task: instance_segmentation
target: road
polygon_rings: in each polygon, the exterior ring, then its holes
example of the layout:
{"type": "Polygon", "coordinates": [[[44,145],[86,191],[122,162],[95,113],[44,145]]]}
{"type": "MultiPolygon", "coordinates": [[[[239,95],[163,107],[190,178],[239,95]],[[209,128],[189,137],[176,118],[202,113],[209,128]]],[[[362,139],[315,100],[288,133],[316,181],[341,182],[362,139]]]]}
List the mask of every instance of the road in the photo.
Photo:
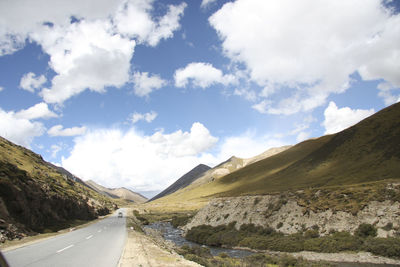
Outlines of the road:
{"type": "Polygon", "coordinates": [[[72,266],[76,267],[83,266],[110,267],[117,266],[119,260],[126,240],[126,223],[125,214],[122,219],[117,216],[119,211],[126,212],[122,209],[117,211],[112,215],[98,222],[77,230],[64,234],[27,246],[5,252],[4,254],[8,262],[11,267],[20,267],[27,266],[32,267],[61,266],[72,266]]]}

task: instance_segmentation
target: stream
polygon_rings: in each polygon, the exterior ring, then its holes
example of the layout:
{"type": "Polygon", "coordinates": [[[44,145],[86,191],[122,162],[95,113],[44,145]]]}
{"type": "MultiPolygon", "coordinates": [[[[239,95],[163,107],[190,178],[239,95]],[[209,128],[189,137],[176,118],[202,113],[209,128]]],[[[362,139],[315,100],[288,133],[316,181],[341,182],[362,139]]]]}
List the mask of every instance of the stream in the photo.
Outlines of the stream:
{"type": "MultiPolygon", "coordinates": [[[[164,239],[172,242],[178,246],[188,245],[192,247],[193,246],[203,246],[201,245],[187,240],[182,236],[183,232],[181,229],[174,228],[170,222],[156,222],[144,227],[156,230],[161,231],[162,235],[163,235],[164,239]]],[[[231,257],[239,258],[243,258],[255,253],[247,250],[232,249],[217,247],[205,246],[209,248],[212,255],[215,256],[219,255],[221,253],[225,253],[231,257]]]]}
{"type": "MultiPolygon", "coordinates": [[[[250,255],[254,254],[254,252],[246,250],[225,248],[208,246],[202,245],[186,240],[183,236],[183,231],[180,229],[174,228],[170,222],[156,222],[143,227],[156,230],[161,232],[164,239],[172,242],[178,246],[188,245],[191,246],[204,246],[209,248],[212,255],[215,256],[219,255],[221,253],[225,253],[231,257],[238,258],[243,258],[250,255]]],[[[332,262],[333,265],[337,267],[399,267],[399,265],[387,264],[358,263],[356,262],[352,263],[344,262],[343,263],[337,262],[332,262]]]]}

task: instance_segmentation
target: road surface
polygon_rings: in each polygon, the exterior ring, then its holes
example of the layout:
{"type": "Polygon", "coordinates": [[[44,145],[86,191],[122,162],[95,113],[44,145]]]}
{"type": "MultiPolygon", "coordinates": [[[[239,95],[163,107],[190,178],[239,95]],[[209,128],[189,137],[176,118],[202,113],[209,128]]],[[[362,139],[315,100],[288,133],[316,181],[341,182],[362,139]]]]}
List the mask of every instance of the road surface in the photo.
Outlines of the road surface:
{"type": "Polygon", "coordinates": [[[45,240],[41,242],[9,251],[4,253],[6,259],[11,267],[20,267],[27,266],[32,267],[61,266],[72,266],[77,267],[81,266],[112,267],[117,266],[119,260],[126,240],[126,221],[125,216],[122,218],[118,218],[118,212],[123,209],[117,211],[111,216],[100,221],[83,228],[45,240]]]}

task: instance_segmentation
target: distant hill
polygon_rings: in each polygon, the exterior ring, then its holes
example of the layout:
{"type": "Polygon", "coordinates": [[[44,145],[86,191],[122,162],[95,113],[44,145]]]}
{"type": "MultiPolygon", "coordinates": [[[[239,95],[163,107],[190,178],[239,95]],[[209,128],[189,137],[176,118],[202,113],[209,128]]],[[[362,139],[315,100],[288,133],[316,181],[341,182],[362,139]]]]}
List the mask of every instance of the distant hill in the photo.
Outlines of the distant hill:
{"type": "Polygon", "coordinates": [[[84,182],[93,189],[97,191],[99,193],[112,198],[117,199],[121,199],[126,200],[137,203],[143,203],[147,201],[147,198],[140,194],[123,187],[121,188],[107,188],[98,184],[91,180],[84,182]]]}
{"type": "Polygon", "coordinates": [[[187,201],[191,202],[194,206],[199,202],[205,203],[211,198],[218,196],[231,196],[265,194],[276,192],[309,188],[329,187],[363,183],[384,180],[400,180],[400,102],[378,112],[355,125],[338,133],[302,142],[277,154],[255,162],[233,172],[223,166],[232,163],[230,167],[234,168],[242,163],[235,157],[217,167],[218,171],[211,168],[207,173],[214,171],[222,175],[218,178],[214,174],[213,179],[205,178],[209,182],[201,183],[203,178],[199,178],[191,185],[159,200],[171,204],[187,201]],[[192,186],[197,182],[197,186],[192,186]]]}
{"type": "Polygon", "coordinates": [[[79,179],[64,169],[44,161],[41,156],[23,147],[14,144],[0,136],[0,227],[2,231],[0,235],[0,242],[22,236],[20,235],[59,229],[67,226],[72,222],[78,220],[90,220],[109,213],[115,204],[110,199],[103,196],[88,187],[79,179]]]}
{"type": "Polygon", "coordinates": [[[212,169],[208,166],[203,164],[200,164],[187,173],[181,177],[171,185],[160,193],[153,197],[153,198],[149,200],[152,201],[170,194],[176,192],[176,191],[189,185],[197,179],[204,173],[210,169],[212,169]]]}
{"type": "MultiPolygon", "coordinates": [[[[182,206],[186,205],[181,203],[185,200],[188,204],[192,200],[199,196],[195,194],[192,198],[191,194],[192,190],[197,188],[201,188],[202,185],[211,184],[217,180],[248,165],[261,160],[272,156],[286,150],[292,146],[283,146],[276,148],[272,148],[254,157],[246,159],[243,159],[233,156],[227,160],[210,169],[210,168],[204,172],[198,174],[191,179],[186,180],[187,182],[179,187],[173,187],[174,185],[169,186],[178,189],[162,196],[157,195],[156,197],[151,200],[151,202],[155,201],[156,206],[161,206],[157,204],[166,204],[163,202],[172,200],[173,205],[182,206]],[[185,199],[181,199],[182,195],[185,195],[185,199]]],[[[202,202],[208,199],[203,197],[203,192],[200,196],[202,202]]],[[[193,205],[198,206],[197,199],[193,205]]],[[[198,167],[189,172],[189,174],[198,167]]]]}

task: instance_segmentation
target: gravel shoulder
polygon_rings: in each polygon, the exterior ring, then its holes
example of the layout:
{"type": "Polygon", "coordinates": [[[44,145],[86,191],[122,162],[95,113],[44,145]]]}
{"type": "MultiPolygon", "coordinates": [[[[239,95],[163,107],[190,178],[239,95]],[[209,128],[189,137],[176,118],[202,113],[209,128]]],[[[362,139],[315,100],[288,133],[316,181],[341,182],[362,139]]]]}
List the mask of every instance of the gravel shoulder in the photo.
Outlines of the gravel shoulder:
{"type": "Polygon", "coordinates": [[[197,267],[202,265],[187,260],[173,251],[166,248],[162,248],[155,240],[148,236],[143,233],[140,233],[131,229],[128,229],[128,236],[123,253],[119,262],[118,267],[138,266],[145,267],[156,267],[160,266],[165,267],[171,266],[172,267],[178,266],[179,267],[197,267]]]}

